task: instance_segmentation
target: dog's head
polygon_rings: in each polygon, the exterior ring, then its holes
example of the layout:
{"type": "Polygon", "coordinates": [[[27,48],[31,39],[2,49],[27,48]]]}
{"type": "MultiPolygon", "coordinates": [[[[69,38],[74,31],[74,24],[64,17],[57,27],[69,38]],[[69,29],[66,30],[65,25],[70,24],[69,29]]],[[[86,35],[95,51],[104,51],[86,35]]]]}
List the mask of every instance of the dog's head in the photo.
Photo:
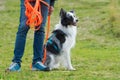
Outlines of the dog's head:
{"type": "Polygon", "coordinates": [[[71,11],[67,12],[63,9],[61,8],[60,12],[61,24],[66,27],[70,25],[75,26],[76,26],[76,25],[78,21],[78,20],[75,15],[74,11],[71,11]]]}

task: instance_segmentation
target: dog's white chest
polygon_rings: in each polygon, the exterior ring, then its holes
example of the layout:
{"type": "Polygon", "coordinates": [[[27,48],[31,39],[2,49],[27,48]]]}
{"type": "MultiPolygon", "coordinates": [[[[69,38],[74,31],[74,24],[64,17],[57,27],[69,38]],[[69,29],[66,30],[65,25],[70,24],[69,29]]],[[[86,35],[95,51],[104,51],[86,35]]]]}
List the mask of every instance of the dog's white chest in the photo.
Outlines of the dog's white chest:
{"type": "Polygon", "coordinates": [[[63,49],[69,49],[73,47],[74,47],[76,40],[76,34],[77,32],[76,27],[72,27],[68,29],[67,29],[65,33],[67,34],[65,44],[64,42],[63,49]]]}

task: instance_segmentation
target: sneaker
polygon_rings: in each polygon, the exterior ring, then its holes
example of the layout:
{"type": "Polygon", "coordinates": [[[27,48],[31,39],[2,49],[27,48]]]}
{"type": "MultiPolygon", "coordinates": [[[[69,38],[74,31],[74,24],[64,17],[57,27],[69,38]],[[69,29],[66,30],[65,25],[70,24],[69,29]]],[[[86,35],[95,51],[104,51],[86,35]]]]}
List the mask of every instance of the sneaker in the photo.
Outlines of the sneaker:
{"type": "Polygon", "coordinates": [[[13,62],[6,71],[18,71],[19,73],[20,69],[20,65],[17,63],[13,62]]]}
{"type": "Polygon", "coordinates": [[[32,70],[37,71],[37,70],[40,71],[50,71],[49,67],[46,67],[46,66],[42,64],[43,63],[39,61],[37,62],[36,63],[32,65],[32,70]]]}

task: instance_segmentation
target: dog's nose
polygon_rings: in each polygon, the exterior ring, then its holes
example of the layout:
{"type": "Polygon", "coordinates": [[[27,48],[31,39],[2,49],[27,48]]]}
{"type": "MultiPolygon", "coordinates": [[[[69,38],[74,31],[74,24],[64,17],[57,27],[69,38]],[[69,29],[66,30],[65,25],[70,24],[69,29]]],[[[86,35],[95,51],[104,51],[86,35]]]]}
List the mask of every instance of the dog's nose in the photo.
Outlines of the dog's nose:
{"type": "Polygon", "coordinates": [[[80,21],[78,20],[77,18],[76,22],[80,21]]]}

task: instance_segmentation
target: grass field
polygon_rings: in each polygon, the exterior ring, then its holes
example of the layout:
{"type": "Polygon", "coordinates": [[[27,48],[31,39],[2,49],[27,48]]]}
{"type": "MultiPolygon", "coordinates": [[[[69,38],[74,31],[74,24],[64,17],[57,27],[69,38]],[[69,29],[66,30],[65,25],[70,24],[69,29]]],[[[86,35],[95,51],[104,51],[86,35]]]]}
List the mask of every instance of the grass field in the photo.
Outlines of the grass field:
{"type": "Polygon", "coordinates": [[[25,51],[25,53],[22,59],[22,68],[21,72],[5,72],[5,69],[10,65],[13,55],[14,46],[16,33],[17,31],[17,27],[19,23],[19,8],[20,0],[0,0],[0,80],[120,80],[120,13],[120,1],[118,0],[58,0],[55,5],[55,10],[51,17],[51,26],[52,26],[51,30],[53,29],[54,25],[58,22],[59,18],[59,11],[61,7],[69,11],[69,10],[74,9],[76,13],[79,18],[78,28],[77,41],[76,45],[74,49],[72,49],[72,62],[73,66],[78,70],[75,71],[67,71],[62,68],[60,70],[56,70],[48,72],[35,71],[31,71],[29,67],[32,61],[32,52],[33,32],[34,31],[30,30],[27,37],[27,41],[25,51]]]}

